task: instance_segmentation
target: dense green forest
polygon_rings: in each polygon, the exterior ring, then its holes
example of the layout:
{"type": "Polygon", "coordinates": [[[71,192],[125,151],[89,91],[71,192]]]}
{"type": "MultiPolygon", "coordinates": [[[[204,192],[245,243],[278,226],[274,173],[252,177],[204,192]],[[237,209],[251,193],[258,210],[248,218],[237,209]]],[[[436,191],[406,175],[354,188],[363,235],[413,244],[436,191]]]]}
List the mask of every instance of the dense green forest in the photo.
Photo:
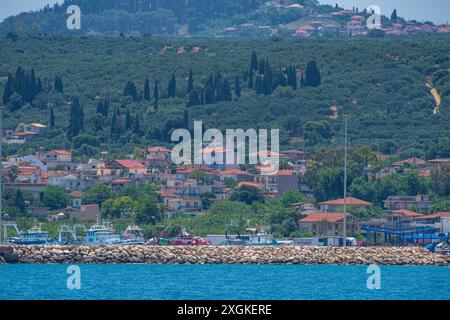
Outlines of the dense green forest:
{"type": "Polygon", "coordinates": [[[35,152],[37,147],[73,149],[76,157],[97,155],[108,149],[112,155],[125,155],[150,144],[169,144],[171,129],[192,126],[194,120],[202,120],[205,127],[230,128],[280,128],[283,148],[311,149],[318,146],[333,147],[342,143],[343,113],[350,114],[350,139],[352,145],[367,145],[376,152],[393,153],[399,151],[406,155],[417,155],[429,158],[450,156],[450,117],[449,36],[432,35],[396,38],[366,38],[297,40],[282,38],[259,39],[163,38],[146,36],[105,38],[101,37],[28,36],[6,37],[0,40],[0,94],[6,107],[4,127],[14,130],[24,123],[41,122],[50,126],[47,136],[21,146],[15,145],[7,146],[7,153],[35,152]],[[434,113],[436,105],[426,81],[430,82],[443,98],[438,112],[434,113]]]}

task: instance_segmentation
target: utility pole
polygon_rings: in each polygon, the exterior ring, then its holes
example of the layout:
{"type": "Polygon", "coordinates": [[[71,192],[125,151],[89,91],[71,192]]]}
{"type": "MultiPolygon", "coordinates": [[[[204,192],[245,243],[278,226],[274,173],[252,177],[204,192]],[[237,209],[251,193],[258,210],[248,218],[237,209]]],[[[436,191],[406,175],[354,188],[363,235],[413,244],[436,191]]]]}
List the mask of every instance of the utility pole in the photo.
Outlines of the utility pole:
{"type": "Polygon", "coordinates": [[[347,154],[348,124],[348,114],[344,115],[345,125],[345,131],[344,162],[344,208],[343,229],[343,247],[346,247],[347,235],[347,225],[346,227],[347,219],[346,220],[347,212],[347,159],[348,155],[347,154]]]}

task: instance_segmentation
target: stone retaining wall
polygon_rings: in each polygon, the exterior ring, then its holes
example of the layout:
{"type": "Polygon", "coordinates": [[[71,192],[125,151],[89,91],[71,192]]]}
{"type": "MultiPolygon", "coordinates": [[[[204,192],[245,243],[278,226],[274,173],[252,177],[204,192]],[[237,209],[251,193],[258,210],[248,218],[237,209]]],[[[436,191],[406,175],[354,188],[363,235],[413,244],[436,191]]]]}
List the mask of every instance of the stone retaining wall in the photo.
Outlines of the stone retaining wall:
{"type": "Polygon", "coordinates": [[[137,263],[154,264],[326,264],[349,265],[367,265],[371,264],[388,265],[449,265],[448,257],[434,254],[423,248],[369,247],[350,247],[346,248],[328,247],[306,247],[272,246],[249,247],[239,246],[14,246],[14,254],[18,256],[19,263],[42,264],[115,264],[137,263]]]}

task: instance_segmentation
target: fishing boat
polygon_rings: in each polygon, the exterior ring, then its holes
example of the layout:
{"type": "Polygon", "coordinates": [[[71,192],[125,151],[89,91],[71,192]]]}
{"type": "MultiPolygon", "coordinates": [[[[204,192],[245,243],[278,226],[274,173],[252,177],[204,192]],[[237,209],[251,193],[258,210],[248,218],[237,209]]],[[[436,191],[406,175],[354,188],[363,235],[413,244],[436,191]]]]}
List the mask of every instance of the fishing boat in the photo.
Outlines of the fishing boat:
{"type": "Polygon", "coordinates": [[[121,234],[117,232],[109,225],[104,223],[102,225],[98,222],[86,231],[86,236],[84,244],[89,245],[119,245],[123,244],[123,240],[121,234]]]}
{"type": "Polygon", "coordinates": [[[41,226],[35,225],[30,229],[24,232],[15,232],[19,235],[15,237],[9,237],[6,242],[10,244],[21,245],[39,245],[48,244],[51,242],[48,238],[49,234],[47,231],[42,231],[41,226]]]}
{"type": "Polygon", "coordinates": [[[126,243],[127,244],[141,245],[145,243],[144,236],[143,232],[141,228],[135,225],[131,225],[126,228],[122,235],[123,239],[126,243]]]}

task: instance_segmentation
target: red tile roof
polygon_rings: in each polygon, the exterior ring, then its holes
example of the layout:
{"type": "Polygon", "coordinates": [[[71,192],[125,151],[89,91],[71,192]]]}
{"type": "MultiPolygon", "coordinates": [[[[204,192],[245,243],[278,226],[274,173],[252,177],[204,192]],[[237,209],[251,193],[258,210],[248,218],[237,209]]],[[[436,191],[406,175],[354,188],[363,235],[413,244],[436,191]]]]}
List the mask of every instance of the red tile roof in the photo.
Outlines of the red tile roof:
{"type": "MultiPolygon", "coordinates": [[[[350,197],[348,197],[346,203],[348,205],[370,206],[373,204],[356,198],[350,197]]],[[[319,203],[322,205],[344,205],[344,199],[335,199],[337,200],[332,200],[319,203]]]]}
{"type": "Polygon", "coordinates": [[[52,150],[47,153],[49,154],[65,155],[70,156],[71,154],[72,153],[65,150],[52,150]]]}
{"type": "Polygon", "coordinates": [[[300,220],[302,222],[319,222],[323,221],[332,222],[337,222],[341,220],[346,216],[348,217],[351,214],[338,213],[334,213],[328,212],[330,213],[320,212],[315,212],[300,220]]]}
{"type": "Polygon", "coordinates": [[[126,168],[145,168],[144,164],[141,163],[141,162],[134,160],[116,160],[116,162],[120,164],[122,166],[126,168]]]}

